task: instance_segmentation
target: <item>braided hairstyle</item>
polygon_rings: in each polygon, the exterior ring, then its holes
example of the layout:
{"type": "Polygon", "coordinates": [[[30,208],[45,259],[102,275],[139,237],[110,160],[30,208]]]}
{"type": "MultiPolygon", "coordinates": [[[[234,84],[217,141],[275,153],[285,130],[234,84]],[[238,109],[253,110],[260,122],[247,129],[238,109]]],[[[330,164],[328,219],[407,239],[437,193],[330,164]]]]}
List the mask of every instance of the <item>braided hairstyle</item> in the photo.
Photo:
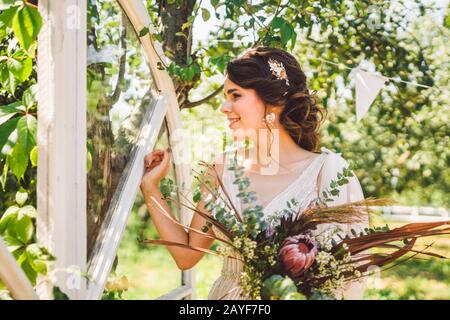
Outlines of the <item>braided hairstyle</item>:
{"type": "Polygon", "coordinates": [[[248,50],[238,57],[232,60],[227,64],[226,73],[231,81],[243,88],[248,89],[254,89],[258,95],[266,105],[265,113],[267,113],[267,104],[283,108],[281,112],[279,121],[289,134],[296,144],[306,150],[314,152],[319,148],[319,134],[318,130],[324,118],[323,110],[317,105],[315,96],[308,91],[307,84],[307,79],[298,62],[291,54],[279,48],[261,47],[256,47],[248,50]],[[285,79],[278,79],[272,72],[268,63],[269,58],[275,59],[283,64],[290,84],[288,86],[285,79]]]}

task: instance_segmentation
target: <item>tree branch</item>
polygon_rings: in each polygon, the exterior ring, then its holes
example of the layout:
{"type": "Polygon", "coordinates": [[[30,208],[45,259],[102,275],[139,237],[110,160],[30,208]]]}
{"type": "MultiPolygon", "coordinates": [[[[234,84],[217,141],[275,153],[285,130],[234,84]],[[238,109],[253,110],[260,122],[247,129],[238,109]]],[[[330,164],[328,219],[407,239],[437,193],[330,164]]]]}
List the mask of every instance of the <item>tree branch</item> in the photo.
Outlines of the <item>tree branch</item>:
{"type": "Polygon", "coordinates": [[[200,100],[194,102],[190,102],[188,101],[180,108],[183,109],[187,109],[195,107],[207,102],[219,93],[219,92],[223,90],[223,83],[222,85],[210,94],[204,98],[200,100]]]}
{"type": "Polygon", "coordinates": [[[123,53],[120,58],[119,67],[119,74],[117,80],[116,87],[111,97],[110,98],[110,102],[111,106],[115,104],[118,100],[122,91],[125,71],[126,59],[127,46],[126,39],[126,25],[125,20],[126,18],[124,14],[122,16],[122,23],[123,31],[121,37],[121,48],[123,51],[123,53]]]}

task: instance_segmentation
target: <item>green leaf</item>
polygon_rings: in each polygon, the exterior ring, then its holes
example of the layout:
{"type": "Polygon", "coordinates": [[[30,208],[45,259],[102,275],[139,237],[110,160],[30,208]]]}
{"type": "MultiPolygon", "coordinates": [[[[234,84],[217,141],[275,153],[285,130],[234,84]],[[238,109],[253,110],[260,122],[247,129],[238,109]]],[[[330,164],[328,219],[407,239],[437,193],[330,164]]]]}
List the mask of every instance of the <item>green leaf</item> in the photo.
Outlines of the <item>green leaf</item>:
{"type": "Polygon", "coordinates": [[[291,39],[293,33],[293,29],[291,25],[287,23],[284,23],[281,27],[281,31],[280,29],[281,35],[281,40],[284,45],[291,39]]]}
{"type": "Polygon", "coordinates": [[[24,247],[23,250],[18,251],[20,252],[16,252],[15,257],[17,261],[18,264],[20,265],[28,258],[25,251],[25,249],[24,247]]]}
{"type": "Polygon", "coordinates": [[[13,253],[17,251],[19,249],[23,247],[23,244],[18,240],[14,237],[11,236],[7,234],[6,234],[2,236],[4,242],[9,252],[13,253]]]}
{"type": "Polygon", "coordinates": [[[97,109],[98,102],[102,96],[104,87],[101,81],[99,80],[93,80],[89,88],[88,101],[87,103],[88,111],[93,112],[97,109]]]}
{"type": "Polygon", "coordinates": [[[227,55],[222,55],[220,56],[212,57],[209,59],[209,63],[218,67],[216,68],[223,74],[225,71],[226,66],[231,57],[227,55]]]}
{"type": "Polygon", "coordinates": [[[26,251],[28,258],[28,260],[32,268],[38,273],[44,274],[44,276],[47,272],[47,264],[40,258],[44,257],[44,254],[41,248],[38,244],[31,244],[26,247],[26,251]]]}
{"type": "Polygon", "coordinates": [[[33,148],[36,144],[37,122],[35,117],[29,114],[27,114],[19,119],[17,124],[18,134],[18,142],[24,147],[27,154],[30,153],[33,148]]]}
{"type": "Polygon", "coordinates": [[[16,143],[12,152],[8,157],[8,160],[10,167],[11,172],[15,175],[18,180],[22,179],[26,170],[28,163],[28,153],[27,153],[25,148],[23,147],[21,143],[16,143]]]}
{"type": "Polygon", "coordinates": [[[23,244],[27,244],[32,238],[34,231],[34,227],[31,218],[25,215],[22,218],[15,223],[14,232],[15,234],[17,239],[20,240],[23,244]]]}
{"type": "Polygon", "coordinates": [[[139,33],[139,37],[143,37],[148,34],[150,30],[149,29],[148,27],[144,27],[139,33]]]}
{"type": "Polygon", "coordinates": [[[271,23],[272,30],[273,29],[278,29],[280,28],[285,24],[285,20],[283,18],[279,17],[274,17],[271,23]]]}
{"type": "Polygon", "coordinates": [[[7,175],[9,170],[9,160],[10,159],[6,158],[3,168],[2,175],[0,177],[0,183],[2,186],[3,191],[5,191],[5,187],[7,175]]]}
{"type": "Polygon", "coordinates": [[[35,208],[31,205],[27,205],[22,208],[20,208],[18,214],[18,218],[19,220],[25,216],[27,216],[30,218],[36,218],[37,216],[37,212],[35,208]]]}
{"type": "Polygon", "coordinates": [[[21,207],[24,205],[28,198],[28,194],[26,190],[21,187],[16,193],[15,198],[17,204],[21,207]]]}
{"type": "Polygon", "coordinates": [[[14,5],[15,5],[16,2],[22,3],[22,1],[14,0],[0,0],[0,10],[4,10],[9,8],[14,5]]]}
{"type": "Polygon", "coordinates": [[[36,243],[31,243],[33,244],[28,245],[26,249],[27,253],[31,259],[35,260],[36,259],[42,260],[45,261],[55,261],[55,257],[44,247],[36,243]]]}
{"type": "Polygon", "coordinates": [[[19,102],[15,102],[8,105],[0,106],[0,126],[7,121],[16,114],[24,109],[19,102]]]}
{"type": "Polygon", "coordinates": [[[6,64],[2,64],[1,66],[0,77],[0,82],[7,91],[14,95],[15,94],[15,90],[17,83],[16,84],[16,79],[13,74],[9,69],[6,64]]]}
{"type": "Polygon", "coordinates": [[[32,284],[34,284],[36,280],[37,276],[37,274],[35,270],[33,268],[31,264],[27,254],[24,251],[25,259],[22,260],[24,261],[21,261],[20,265],[23,270],[32,284]]]}
{"type": "Polygon", "coordinates": [[[59,287],[55,286],[54,288],[53,286],[53,296],[54,300],[70,300],[70,299],[59,287]]]}
{"type": "Polygon", "coordinates": [[[444,25],[445,27],[450,29],[450,14],[447,14],[445,17],[443,23],[444,21],[444,25]]]}
{"type": "Polygon", "coordinates": [[[217,8],[219,4],[219,0],[211,0],[210,2],[213,7],[216,8],[217,8]]]}
{"type": "Polygon", "coordinates": [[[15,57],[10,57],[7,61],[7,65],[9,72],[13,74],[13,75],[19,82],[23,82],[27,80],[31,74],[32,70],[32,59],[30,57],[20,60],[15,57]]]}
{"type": "Polygon", "coordinates": [[[47,265],[44,261],[37,259],[38,260],[33,260],[29,259],[29,262],[31,266],[34,270],[37,273],[45,275],[47,274],[47,265]]]}
{"type": "Polygon", "coordinates": [[[1,0],[0,3],[0,10],[5,10],[0,13],[0,27],[1,29],[5,29],[7,27],[11,27],[12,22],[13,18],[16,13],[18,8],[16,7],[11,7],[7,9],[6,10],[1,8],[1,0]]]}
{"type": "Polygon", "coordinates": [[[187,28],[188,28],[193,24],[189,22],[186,22],[182,24],[181,29],[182,31],[187,28]]]}
{"type": "Polygon", "coordinates": [[[194,203],[198,203],[201,199],[201,194],[200,189],[197,189],[194,193],[193,197],[193,201],[194,203]]]}
{"type": "Polygon", "coordinates": [[[186,38],[187,39],[186,33],[185,35],[183,32],[176,32],[176,34],[174,35],[179,36],[186,38]]]}
{"type": "Polygon", "coordinates": [[[295,29],[292,29],[291,44],[290,50],[292,51],[295,47],[295,46],[297,43],[297,32],[295,32],[295,29]]]}
{"type": "Polygon", "coordinates": [[[3,27],[0,26],[0,42],[2,42],[4,38],[8,35],[7,29],[3,27]]]}
{"type": "Polygon", "coordinates": [[[31,86],[23,93],[22,100],[22,102],[26,109],[27,110],[28,110],[34,107],[37,103],[37,98],[36,100],[37,92],[37,85],[35,84],[31,86]]]}
{"type": "Polygon", "coordinates": [[[196,73],[197,67],[196,69],[195,65],[191,65],[187,68],[186,73],[186,77],[188,81],[191,81],[194,77],[196,73]]]}
{"type": "Polygon", "coordinates": [[[209,10],[208,10],[205,8],[201,8],[202,10],[202,17],[205,22],[209,20],[210,18],[210,14],[209,10]]]}
{"type": "Polygon", "coordinates": [[[36,146],[34,147],[33,148],[30,153],[30,160],[33,167],[35,167],[37,166],[38,156],[38,147],[36,146]]]}
{"type": "Polygon", "coordinates": [[[28,255],[28,257],[34,260],[36,259],[40,259],[42,252],[41,248],[38,244],[34,243],[27,246],[26,251],[28,255]]]}
{"type": "Polygon", "coordinates": [[[339,190],[335,189],[333,189],[333,191],[332,189],[330,193],[334,196],[339,195],[339,190]]]}
{"type": "Polygon", "coordinates": [[[90,151],[88,150],[86,154],[87,157],[86,168],[88,174],[92,168],[92,155],[90,151]]]}
{"type": "Polygon", "coordinates": [[[4,156],[7,152],[3,149],[4,147],[8,142],[11,136],[11,135],[16,129],[19,118],[14,118],[9,120],[2,125],[0,125],[0,161],[2,160],[4,156]]]}
{"type": "Polygon", "coordinates": [[[18,219],[17,218],[19,209],[21,209],[19,207],[14,205],[14,206],[9,207],[5,212],[0,219],[0,233],[2,234],[5,232],[10,221],[18,219]]]}
{"type": "Polygon", "coordinates": [[[12,20],[12,27],[15,34],[18,39],[20,44],[24,49],[28,51],[33,43],[36,39],[42,25],[42,19],[37,9],[27,6],[22,6],[12,20]]]}

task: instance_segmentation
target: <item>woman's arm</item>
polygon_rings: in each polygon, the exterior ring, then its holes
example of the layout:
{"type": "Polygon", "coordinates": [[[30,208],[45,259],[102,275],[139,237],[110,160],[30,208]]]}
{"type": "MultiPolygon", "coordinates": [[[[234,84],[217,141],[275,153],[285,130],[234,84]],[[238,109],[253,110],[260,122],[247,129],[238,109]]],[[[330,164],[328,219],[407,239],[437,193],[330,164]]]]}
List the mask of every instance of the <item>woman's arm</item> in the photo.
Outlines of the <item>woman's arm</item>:
{"type": "MultiPolygon", "coordinates": [[[[141,190],[143,194],[147,208],[151,216],[151,218],[162,240],[179,243],[208,250],[214,240],[191,230],[187,231],[182,226],[178,225],[172,211],[160,192],[159,185],[160,181],[169,173],[171,163],[170,156],[168,150],[156,150],[145,157],[146,172],[144,174],[141,183],[141,190]]],[[[168,246],[168,250],[174,259],[178,267],[182,270],[190,269],[198,263],[205,253],[186,248],[175,246],[168,246]]],[[[195,212],[190,227],[200,231],[205,224],[206,220],[195,212]]],[[[205,204],[202,199],[197,206],[197,210],[207,213],[205,209],[205,204]]],[[[207,190],[201,189],[202,194],[207,196],[207,190]]],[[[214,235],[212,229],[209,229],[207,234],[214,235]]],[[[217,167],[218,171],[222,168],[217,167]]]]}

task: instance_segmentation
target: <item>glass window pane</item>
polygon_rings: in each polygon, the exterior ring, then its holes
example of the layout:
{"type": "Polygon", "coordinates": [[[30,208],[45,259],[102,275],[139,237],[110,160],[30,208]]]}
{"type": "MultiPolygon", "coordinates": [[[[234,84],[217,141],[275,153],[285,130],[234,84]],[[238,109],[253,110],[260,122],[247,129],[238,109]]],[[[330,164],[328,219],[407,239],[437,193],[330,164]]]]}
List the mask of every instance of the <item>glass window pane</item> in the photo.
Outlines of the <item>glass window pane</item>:
{"type": "MultiPolygon", "coordinates": [[[[139,136],[143,119],[153,112],[159,93],[155,84],[138,37],[130,22],[116,1],[104,0],[90,0],[88,8],[88,65],[87,69],[88,103],[87,121],[88,157],[87,195],[88,217],[88,251],[90,258],[99,256],[103,253],[93,251],[94,245],[98,240],[100,228],[109,220],[112,214],[107,214],[108,210],[115,207],[122,186],[132,165],[143,165],[143,163],[134,163],[134,146],[139,136]]],[[[108,287],[109,298],[118,296],[113,292],[127,283],[128,290],[123,293],[122,298],[148,299],[155,298],[167,293],[181,285],[181,273],[166,248],[140,244],[137,238],[158,238],[158,234],[152,224],[141,194],[138,195],[118,251],[118,263],[109,278],[108,287]],[[129,280],[124,280],[123,275],[129,280]]],[[[155,148],[161,149],[169,147],[169,138],[167,124],[164,120],[155,148]]],[[[169,175],[164,181],[162,189],[165,194],[176,184],[175,169],[173,166],[169,175]]],[[[175,199],[170,204],[175,215],[179,220],[178,196],[175,191],[171,196],[175,199]]]]}
{"type": "Polygon", "coordinates": [[[89,6],[87,87],[88,93],[87,129],[88,151],[87,201],[88,213],[88,252],[91,252],[101,225],[104,219],[126,167],[132,155],[132,150],[140,131],[141,123],[144,116],[154,104],[157,93],[153,80],[137,35],[132,26],[115,1],[91,1],[89,6]]]}
{"type": "MultiPolygon", "coordinates": [[[[137,197],[123,238],[118,251],[118,259],[117,276],[125,275],[127,277],[129,286],[127,291],[123,293],[123,298],[128,299],[155,299],[175,289],[181,285],[181,273],[166,247],[139,243],[135,238],[152,239],[159,239],[159,235],[151,220],[141,193],[139,193],[137,197]]],[[[175,173],[175,168],[173,165],[167,178],[162,181],[162,190],[163,194],[175,200],[167,202],[175,215],[179,220],[178,191],[172,186],[177,184],[175,173]]],[[[169,145],[169,137],[166,123],[160,130],[158,141],[154,149],[166,149],[169,145]]]]}

